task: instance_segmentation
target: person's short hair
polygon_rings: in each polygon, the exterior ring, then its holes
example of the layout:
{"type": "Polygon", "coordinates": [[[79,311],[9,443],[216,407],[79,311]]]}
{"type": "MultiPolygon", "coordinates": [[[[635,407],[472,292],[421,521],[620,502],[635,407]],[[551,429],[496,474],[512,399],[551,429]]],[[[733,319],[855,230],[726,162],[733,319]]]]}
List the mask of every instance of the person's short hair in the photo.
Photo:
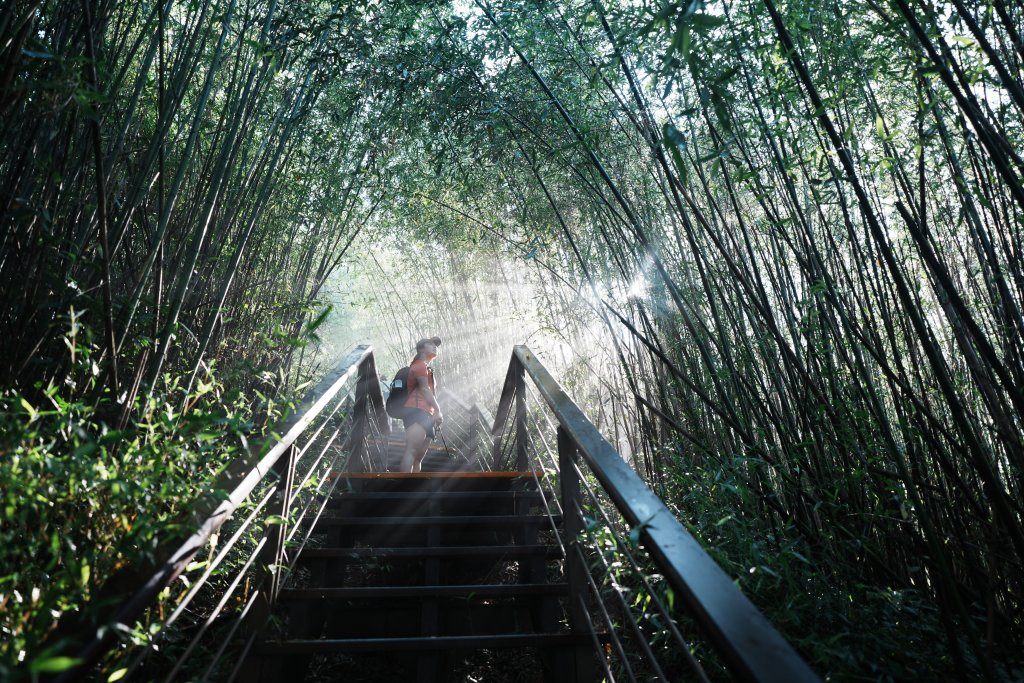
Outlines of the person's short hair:
{"type": "Polygon", "coordinates": [[[418,341],[416,345],[416,352],[420,351],[426,344],[431,343],[437,346],[441,345],[442,341],[441,337],[436,336],[429,338],[423,338],[418,341]]]}

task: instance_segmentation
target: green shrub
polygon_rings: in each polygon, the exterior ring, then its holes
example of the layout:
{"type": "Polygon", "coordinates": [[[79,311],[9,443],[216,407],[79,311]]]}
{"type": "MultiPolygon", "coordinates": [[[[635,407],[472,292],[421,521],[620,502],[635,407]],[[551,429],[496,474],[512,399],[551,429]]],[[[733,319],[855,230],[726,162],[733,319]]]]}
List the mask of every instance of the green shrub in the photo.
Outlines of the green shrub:
{"type": "Polygon", "coordinates": [[[126,430],[114,430],[100,415],[119,412],[103,402],[96,408],[79,400],[66,400],[56,385],[43,390],[38,406],[11,391],[0,397],[0,487],[3,511],[0,533],[0,678],[5,678],[20,663],[19,669],[39,672],[66,667],[68,660],[39,651],[47,636],[65,614],[87,609],[91,596],[114,572],[152,558],[157,547],[176,531],[191,502],[210,487],[218,472],[245,449],[246,440],[259,431],[253,419],[275,414],[274,407],[226,390],[212,379],[192,393],[183,411],[182,392],[174,381],[162,383],[160,395],[137,401],[135,418],[126,430]]]}

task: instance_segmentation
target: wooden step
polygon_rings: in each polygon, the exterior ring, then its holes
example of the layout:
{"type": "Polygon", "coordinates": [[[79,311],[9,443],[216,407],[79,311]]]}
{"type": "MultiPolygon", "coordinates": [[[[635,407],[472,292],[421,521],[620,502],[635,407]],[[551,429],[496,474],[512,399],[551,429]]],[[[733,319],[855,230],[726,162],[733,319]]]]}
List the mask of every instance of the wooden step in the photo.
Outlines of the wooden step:
{"type": "Polygon", "coordinates": [[[397,472],[357,472],[335,471],[327,475],[331,478],[354,479],[389,479],[394,480],[413,479],[506,479],[542,479],[546,474],[542,471],[462,471],[438,473],[434,472],[403,473],[397,472]]]}
{"type": "Polygon", "coordinates": [[[543,506],[542,497],[520,495],[498,496],[496,491],[490,494],[471,497],[454,497],[441,493],[426,497],[350,498],[342,495],[328,507],[330,511],[327,516],[382,517],[404,516],[408,517],[425,515],[458,517],[523,514],[543,514],[554,505],[543,506]]]}
{"type": "MultiPolygon", "coordinates": [[[[395,436],[388,437],[385,444],[390,448],[399,447],[404,449],[405,445],[405,434],[404,430],[398,430],[395,436]]],[[[431,450],[439,450],[443,447],[440,445],[432,445],[431,450]]]]}
{"type": "Polygon", "coordinates": [[[545,584],[488,584],[413,586],[389,586],[283,589],[279,595],[280,601],[322,600],[326,601],[380,599],[427,598],[447,598],[480,599],[554,595],[567,595],[568,585],[564,583],[547,583],[545,584]]]}
{"type": "Polygon", "coordinates": [[[431,514],[438,515],[486,515],[526,513],[532,509],[537,515],[554,508],[552,493],[533,490],[521,491],[500,490],[496,491],[453,491],[446,488],[435,491],[374,491],[354,492],[334,495],[328,503],[327,508],[341,515],[379,516],[431,514]]]}
{"type": "Polygon", "coordinates": [[[476,525],[497,526],[542,525],[553,521],[556,525],[561,522],[561,515],[474,515],[453,515],[449,516],[355,516],[321,517],[317,523],[317,528],[333,526],[349,527],[364,526],[398,526],[403,528],[431,526],[459,526],[476,525]]]}
{"type": "Polygon", "coordinates": [[[340,491],[334,495],[342,496],[349,492],[376,492],[501,491],[537,490],[537,480],[532,472],[500,472],[458,471],[456,472],[422,472],[416,473],[378,472],[334,473],[340,480],[337,485],[340,491]]]}
{"type": "MultiPolygon", "coordinates": [[[[538,600],[559,600],[554,595],[544,598],[525,600],[488,600],[472,602],[461,600],[436,600],[437,605],[430,610],[437,616],[431,633],[438,636],[493,635],[561,630],[556,621],[547,629],[538,626],[537,618],[538,600]]],[[[422,628],[423,601],[388,601],[384,609],[370,609],[361,601],[329,603],[329,616],[322,629],[316,630],[316,636],[330,639],[412,637],[424,635],[422,628]]],[[[315,602],[292,603],[297,617],[303,608],[312,608],[315,602]]],[[[313,633],[306,635],[295,633],[280,638],[295,638],[314,637],[313,633]]]]}
{"type": "Polygon", "coordinates": [[[479,500],[502,499],[514,499],[539,500],[543,497],[550,500],[554,496],[550,492],[533,490],[509,491],[371,491],[349,492],[335,494],[332,501],[329,505],[341,500],[367,501],[388,500],[421,500],[428,501],[440,498],[444,500],[479,500]]]}
{"type": "MultiPolygon", "coordinates": [[[[561,647],[593,644],[591,636],[586,634],[579,635],[570,633],[532,633],[526,634],[475,635],[467,636],[438,636],[391,638],[288,640],[284,641],[266,641],[260,644],[259,654],[266,656],[293,654],[322,654],[339,652],[418,651],[482,649],[504,649],[528,647],[561,647]]],[[[605,636],[601,635],[599,640],[606,640],[605,636]]]]}
{"type": "Polygon", "coordinates": [[[474,557],[497,557],[501,558],[544,557],[548,559],[560,559],[564,555],[558,546],[536,545],[506,546],[499,546],[387,547],[364,547],[356,548],[346,547],[305,549],[299,557],[298,561],[327,558],[379,558],[474,557]]]}

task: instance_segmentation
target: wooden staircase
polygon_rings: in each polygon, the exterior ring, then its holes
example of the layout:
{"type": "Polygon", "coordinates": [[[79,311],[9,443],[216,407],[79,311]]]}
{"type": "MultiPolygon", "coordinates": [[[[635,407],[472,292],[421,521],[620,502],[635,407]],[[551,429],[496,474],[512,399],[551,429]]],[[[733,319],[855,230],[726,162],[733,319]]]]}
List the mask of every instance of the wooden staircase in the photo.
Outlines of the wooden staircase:
{"type": "MultiPolygon", "coordinates": [[[[562,565],[563,553],[555,532],[562,520],[548,513],[548,498],[535,484],[544,473],[457,471],[444,451],[433,451],[424,461],[424,473],[340,473],[336,492],[313,529],[314,537],[298,559],[301,568],[278,596],[275,616],[245,664],[243,680],[275,681],[330,680],[396,681],[515,680],[558,681],[594,680],[594,635],[570,632],[564,613],[567,591],[562,565]],[[510,666],[526,677],[505,678],[510,666]]],[[[397,467],[402,441],[391,439],[388,465],[397,467]]]]}
{"type": "Polygon", "coordinates": [[[162,559],[122,601],[92,600],[86,620],[56,631],[50,647],[73,664],[45,680],[61,683],[109,679],[255,681],[410,681],[511,682],[625,680],[707,680],[706,660],[736,679],[761,683],[816,683],[820,680],[600,432],[525,346],[515,346],[493,419],[478,407],[452,404],[445,432],[453,451],[431,449],[420,474],[397,474],[403,441],[387,417],[371,345],[359,345],[328,373],[274,432],[274,439],[234,460],[209,494],[198,499],[190,521],[157,548],[162,559]],[[143,644],[126,643],[109,624],[144,624],[153,637],[143,644]]]}

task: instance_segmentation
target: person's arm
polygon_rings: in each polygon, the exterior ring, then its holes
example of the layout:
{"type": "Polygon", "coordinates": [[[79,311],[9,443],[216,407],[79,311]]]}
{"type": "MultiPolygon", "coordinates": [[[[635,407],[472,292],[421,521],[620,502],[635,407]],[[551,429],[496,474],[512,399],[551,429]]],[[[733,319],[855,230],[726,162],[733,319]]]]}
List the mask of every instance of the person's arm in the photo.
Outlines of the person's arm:
{"type": "Polygon", "coordinates": [[[429,386],[428,381],[426,376],[421,375],[417,377],[417,389],[420,395],[424,397],[427,402],[435,408],[435,412],[433,416],[436,422],[440,422],[443,418],[441,408],[429,386]]]}

